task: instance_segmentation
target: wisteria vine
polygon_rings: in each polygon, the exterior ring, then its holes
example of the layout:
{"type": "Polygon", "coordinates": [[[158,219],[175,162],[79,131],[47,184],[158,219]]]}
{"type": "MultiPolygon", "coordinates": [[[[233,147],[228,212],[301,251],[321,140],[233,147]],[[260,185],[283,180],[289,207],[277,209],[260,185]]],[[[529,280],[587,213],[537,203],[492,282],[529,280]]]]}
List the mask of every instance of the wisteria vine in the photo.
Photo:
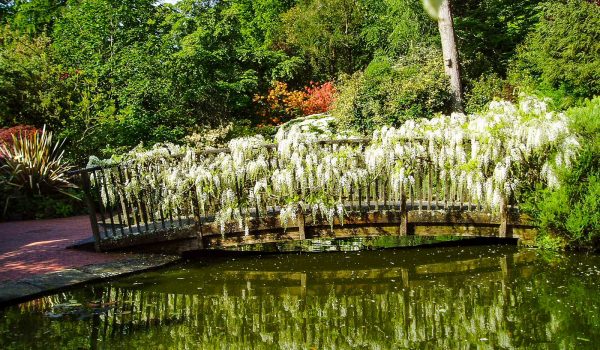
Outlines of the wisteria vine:
{"type": "Polygon", "coordinates": [[[398,128],[386,127],[376,130],[367,142],[322,142],[323,140],[352,139],[351,134],[338,132],[332,126],[336,122],[332,117],[308,118],[281,127],[273,141],[258,136],[238,138],[230,141],[225,152],[208,152],[171,144],[156,145],[152,150],[135,150],[124,156],[123,167],[136,170],[136,177],[126,172],[121,181],[115,181],[114,167],[107,166],[95,177],[105,206],[119,201],[138,202],[143,197],[157,204],[153,210],[191,217],[196,209],[204,216],[213,215],[224,233],[226,224],[234,222],[248,234],[249,220],[253,215],[277,212],[284,227],[301,213],[324,217],[331,225],[336,217],[343,222],[346,211],[345,203],[355,197],[358,188],[369,189],[372,199],[381,196],[396,201],[435,176],[434,183],[447,183],[452,194],[464,194],[491,211],[498,211],[501,203],[515,194],[524,182],[541,182],[551,187],[559,186],[556,174],[557,167],[568,166],[578,152],[579,144],[576,136],[570,133],[566,115],[548,110],[546,102],[530,97],[523,97],[518,105],[504,101],[491,103],[485,113],[469,115],[458,114],[408,121],[398,128]],[[370,185],[377,181],[388,185],[378,189],[370,185]]]}

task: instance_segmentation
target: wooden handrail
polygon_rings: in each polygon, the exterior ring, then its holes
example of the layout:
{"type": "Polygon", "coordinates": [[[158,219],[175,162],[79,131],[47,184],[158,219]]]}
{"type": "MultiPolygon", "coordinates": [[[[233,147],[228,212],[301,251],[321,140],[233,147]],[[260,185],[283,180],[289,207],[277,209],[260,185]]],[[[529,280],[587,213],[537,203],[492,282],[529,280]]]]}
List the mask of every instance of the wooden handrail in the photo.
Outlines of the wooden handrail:
{"type": "MultiPolygon", "coordinates": [[[[349,138],[347,139],[338,139],[320,140],[314,141],[315,144],[324,145],[349,144],[360,144],[369,145],[373,140],[369,138],[349,138]]],[[[84,172],[88,172],[115,167],[122,165],[127,165],[130,161],[123,163],[123,162],[102,166],[97,166],[69,171],[66,175],[72,176],[80,174],[84,172]]],[[[201,155],[208,155],[224,153],[229,153],[232,151],[228,148],[209,148],[197,152],[201,155]]],[[[276,149],[279,144],[276,143],[266,143],[256,148],[276,149]]],[[[425,138],[417,137],[406,137],[405,140],[418,141],[423,141],[425,138]]],[[[183,157],[185,154],[178,154],[170,156],[176,159],[183,157]]]]}
{"type": "MultiPolygon", "coordinates": [[[[201,213],[196,192],[191,190],[188,198],[176,205],[165,196],[165,185],[157,174],[183,157],[185,153],[172,154],[169,150],[164,158],[167,162],[136,164],[134,159],[103,166],[97,166],[71,171],[68,175],[84,177],[83,185],[90,211],[90,218],[97,245],[105,241],[113,241],[156,232],[168,232],[192,225],[202,228],[202,223],[211,222],[218,211],[218,205],[212,206],[201,213]],[[125,188],[133,181],[140,183],[145,180],[143,189],[132,194],[126,192],[125,188]],[[139,176],[145,168],[148,172],[148,176],[139,176]]],[[[349,209],[364,214],[374,210],[380,212],[399,211],[402,215],[398,231],[405,236],[408,232],[408,212],[412,210],[420,211],[426,206],[426,210],[456,210],[453,208],[473,208],[477,211],[483,211],[483,207],[475,205],[469,195],[463,198],[463,189],[452,189],[446,179],[438,178],[438,174],[431,170],[434,165],[427,156],[415,156],[424,166],[422,173],[415,175],[415,184],[403,189],[400,200],[391,198],[386,194],[392,183],[376,175],[370,182],[352,185],[349,193],[340,198],[349,209]]],[[[240,215],[258,219],[264,216],[276,216],[281,208],[282,203],[276,201],[250,208],[245,204],[239,207],[240,215]]],[[[369,145],[374,141],[369,138],[349,138],[308,141],[303,144],[328,146],[337,145],[369,145]]],[[[215,148],[195,151],[199,161],[205,155],[215,155],[232,152],[230,148],[215,148]]],[[[268,150],[269,158],[279,158],[278,143],[263,143],[254,148],[268,150]]],[[[401,143],[420,143],[428,139],[419,137],[405,137],[401,143]]],[[[236,180],[235,195],[239,197],[248,189],[240,187],[236,180]]],[[[269,169],[280,166],[278,162],[269,162],[269,169]]],[[[506,223],[501,227],[502,235],[506,235],[506,223]]],[[[298,229],[301,234],[304,225],[298,225],[298,229]]],[[[504,222],[507,214],[502,212],[504,222]]],[[[303,217],[301,212],[299,218],[303,217]]]]}

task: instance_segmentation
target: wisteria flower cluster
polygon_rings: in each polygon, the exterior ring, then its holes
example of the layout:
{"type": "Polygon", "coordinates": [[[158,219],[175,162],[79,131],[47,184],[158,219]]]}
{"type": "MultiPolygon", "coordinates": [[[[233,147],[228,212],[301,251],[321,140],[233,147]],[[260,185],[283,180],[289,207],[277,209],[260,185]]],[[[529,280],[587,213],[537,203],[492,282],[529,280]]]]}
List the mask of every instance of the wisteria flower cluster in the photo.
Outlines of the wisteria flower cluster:
{"type": "Polygon", "coordinates": [[[224,152],[207,152],[170,144],[157,146],[148,151],[134,151],[124,157],[123,167],[137,170],[125,173],[121,181],[114,181],[114,168],[107,167],[97,178],[105,205],[121,200],[136,203],[143,197],[155,203],[153,210],[174,213],[179,216],[193,217],[196,210],[205,217],[214,216],[224,233],[227,224],[235,223],[247,233],[250,217],[277,212],[284,227],[298,218],[301,213],[324,217],[331,225],[337,217],[343,224],[348,202],[354,202],[361,196],[367,196],[373,200],[397,201],[427,184],[444,184],[452,196],[462,195],[492,211],[496,211],[519,190],[524,181],[540,181],[549,186],[558,186],[555,168],[569,164],[577,154],[579,146],[577,138],[570,133],[566,115],[548,110],[545,102],[525,96],[518,105],[505,101],[492,103],[484,113],[470,115],[458,114],[408,121],[399,128],[384,127],[376,131],[367,142],[352,142],[352,136],[332,129],[333,118],[325,116],[301,120],[282,126],[272,142],[260,136],[239,138],[230,141],[224,152]]]}

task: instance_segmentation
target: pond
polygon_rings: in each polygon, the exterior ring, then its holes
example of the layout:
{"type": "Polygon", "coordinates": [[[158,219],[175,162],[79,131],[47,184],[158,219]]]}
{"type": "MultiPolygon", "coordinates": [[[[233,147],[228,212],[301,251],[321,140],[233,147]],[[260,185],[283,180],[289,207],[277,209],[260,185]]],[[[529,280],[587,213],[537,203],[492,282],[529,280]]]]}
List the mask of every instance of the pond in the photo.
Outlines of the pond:
{"type": "Polygon", "coordinates": [[[575,349],[596,348],[600,342],[600,256],[577,254],[556,255],[504,245],[489,245],[377,250],[355,252],[307,253],[215,258],[190,261],[164,269],[66,291],[0,310],[0,349],[76,349],[80,348],[105,349],[185,349],[200,348],[255,349],[453,348],[522,348],[575,349]]]}

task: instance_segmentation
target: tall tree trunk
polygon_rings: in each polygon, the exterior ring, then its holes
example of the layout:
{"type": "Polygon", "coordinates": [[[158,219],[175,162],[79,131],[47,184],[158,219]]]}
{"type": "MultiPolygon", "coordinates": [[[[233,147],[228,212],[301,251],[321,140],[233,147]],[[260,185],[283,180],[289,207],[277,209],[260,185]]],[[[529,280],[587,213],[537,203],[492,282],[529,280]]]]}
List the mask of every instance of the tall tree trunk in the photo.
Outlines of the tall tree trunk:
{"type": "Polygon", "coordinates": [[[463,95],[460,71],[460,63],[456,44],[456,40],[453,23],[450,0],[443,0],[440,6],[438,14],[438,26],[441,38],[442,47],[445,70],[450,79],[450,85],[453,98],[453,111],[463,112],[463,95]]]}

